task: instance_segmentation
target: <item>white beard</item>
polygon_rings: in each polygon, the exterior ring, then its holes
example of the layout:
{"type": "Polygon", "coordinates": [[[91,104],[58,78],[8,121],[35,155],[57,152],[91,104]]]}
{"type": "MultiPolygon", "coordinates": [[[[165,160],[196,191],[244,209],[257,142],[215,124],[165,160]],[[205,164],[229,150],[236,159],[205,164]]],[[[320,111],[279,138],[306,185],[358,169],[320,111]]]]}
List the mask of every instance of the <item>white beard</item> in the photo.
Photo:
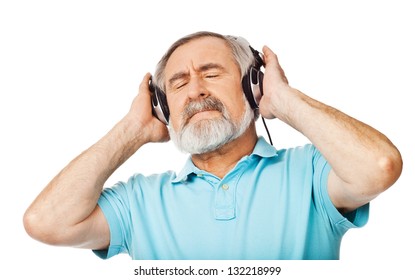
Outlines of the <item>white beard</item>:
{"type": "Polygon", "coordinates": [[[201,154],[213,151],[234,140],[242,135],[249,126],[254,118],[254,112],[250,107],[248,102],[244,97],[245,103],[245,111],[240,121],[236,123],[232,122],[228,111],[218,99],[209,97],[211,101],[209,101],[210,105],[203,105],[204,101],[191,103],[186,107],[192,107],[189,109],[186,108],[183,116],[183,124],[177,133],[172,126],[169,126],[170,137],[179,150],[192,154],[201,154]],[[219,118],[203,120],[190,124],[187,123],[188,118],[197,111],[199,111],[206,106],[218,110],[223,115],[219,118]],[[187,116],[185,111],[191,111],[191,113],[189,112],[187,116]]]}

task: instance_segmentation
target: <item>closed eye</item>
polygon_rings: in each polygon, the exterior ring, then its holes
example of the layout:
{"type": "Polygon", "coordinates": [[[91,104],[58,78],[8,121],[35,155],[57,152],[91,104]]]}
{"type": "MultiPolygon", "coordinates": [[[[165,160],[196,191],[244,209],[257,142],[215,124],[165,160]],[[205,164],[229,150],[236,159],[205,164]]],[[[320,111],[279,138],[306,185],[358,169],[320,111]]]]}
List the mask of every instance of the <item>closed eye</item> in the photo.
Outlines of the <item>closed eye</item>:
{"type": "Polygon", "coordinates": [[[219,77],[221,73],[223,73],[225,70],[226,69],[222,66],[218,64],[214,63],[208,63],[201,66],[200,66],[199,70],[202,74],[204,78],[209,78],[207,79],[215,78],[219,77]]]}
{"type": "Polygon", "coordinates": [[[215,78],[219,76],[218,74],[209,74],[205,75],[205,78],[215,78]]]}
{"type": "Polygon", "coordinates": [[[180,89],[186,85],[188,83],[185,81],[181,81],[183,82],[179,82],[174,85],[173,88],[176,90],[180,89]]]}

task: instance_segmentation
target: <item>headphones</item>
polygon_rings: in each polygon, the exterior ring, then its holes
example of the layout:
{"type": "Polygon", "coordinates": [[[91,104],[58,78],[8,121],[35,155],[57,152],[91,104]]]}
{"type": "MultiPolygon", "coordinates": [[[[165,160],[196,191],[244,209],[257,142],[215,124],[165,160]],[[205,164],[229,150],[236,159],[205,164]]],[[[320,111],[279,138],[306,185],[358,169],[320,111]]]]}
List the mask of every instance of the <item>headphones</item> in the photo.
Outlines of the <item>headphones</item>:
{"type": "MultiPolygon", "coordinates": [[[[246,74],[242,77],[242,87],[245,95],[252,109],[255,110],[259,108],[259,102],[263,94],[263,78],[264,74],[261,70],[261,68],[264,64],[262,54],[256,50],[252,48],[249,44],[244,38],[240,37],[231,37],[234,39],[248,45],[254,56],[255,60],[248,70],[246,74]]],[[[166,94],[158,87],[154,86],[151,79],[150,80],[149,87],[151,94],[152,111],[154,116],[167,125],[169,121],[169,109],[167,103],[166,94]]]]}

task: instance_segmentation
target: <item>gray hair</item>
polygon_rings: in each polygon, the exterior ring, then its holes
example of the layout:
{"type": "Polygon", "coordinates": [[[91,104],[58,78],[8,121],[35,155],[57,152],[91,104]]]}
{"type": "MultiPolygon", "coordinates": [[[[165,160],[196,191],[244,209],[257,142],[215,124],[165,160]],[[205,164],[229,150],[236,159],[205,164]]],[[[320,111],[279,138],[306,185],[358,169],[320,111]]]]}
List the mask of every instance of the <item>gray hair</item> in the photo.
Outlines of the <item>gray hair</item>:
{"type": "Polygon", "coordinates": [[[193,33],[181,38],[171,45],[170,47],[158,63],[153,77],[153,83],[165,92],[166,88],[165,81],[165,68],[168,61],[173,52],[179,47],[193,40],[204,37],[213,37],[221,39],[225,41],[230,48],[232,52],[233,57],[235,61],[239,67],[241,75],[241,82],[243,77],[247,72],[252,64],[254,63],[255,59],[248,42],[244,39],[240,37],[231,36],[227,35],[222,35],[217,33],[206,31],[202,31],[193,33]]]}

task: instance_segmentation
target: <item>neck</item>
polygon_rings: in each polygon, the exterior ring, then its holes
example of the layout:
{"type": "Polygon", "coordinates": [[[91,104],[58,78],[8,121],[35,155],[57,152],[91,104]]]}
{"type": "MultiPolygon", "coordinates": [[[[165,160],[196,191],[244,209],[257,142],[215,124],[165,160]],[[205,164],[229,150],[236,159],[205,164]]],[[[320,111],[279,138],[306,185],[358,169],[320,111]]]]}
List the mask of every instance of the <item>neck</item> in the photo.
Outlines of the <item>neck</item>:
{"type": "Polygon", "coordinates": [[[255,127],[255,123],[253,122],[248,128],[241,136],[234,140],[224,145],[217,150],[202,154],[196,154],[192,155],[192,160],[195,165],[200,169],[204,170],[222,179],[236,164],[241,158],[247,155],[251,154],[256,144],[258,137],[256,133],[255,127]]]}

